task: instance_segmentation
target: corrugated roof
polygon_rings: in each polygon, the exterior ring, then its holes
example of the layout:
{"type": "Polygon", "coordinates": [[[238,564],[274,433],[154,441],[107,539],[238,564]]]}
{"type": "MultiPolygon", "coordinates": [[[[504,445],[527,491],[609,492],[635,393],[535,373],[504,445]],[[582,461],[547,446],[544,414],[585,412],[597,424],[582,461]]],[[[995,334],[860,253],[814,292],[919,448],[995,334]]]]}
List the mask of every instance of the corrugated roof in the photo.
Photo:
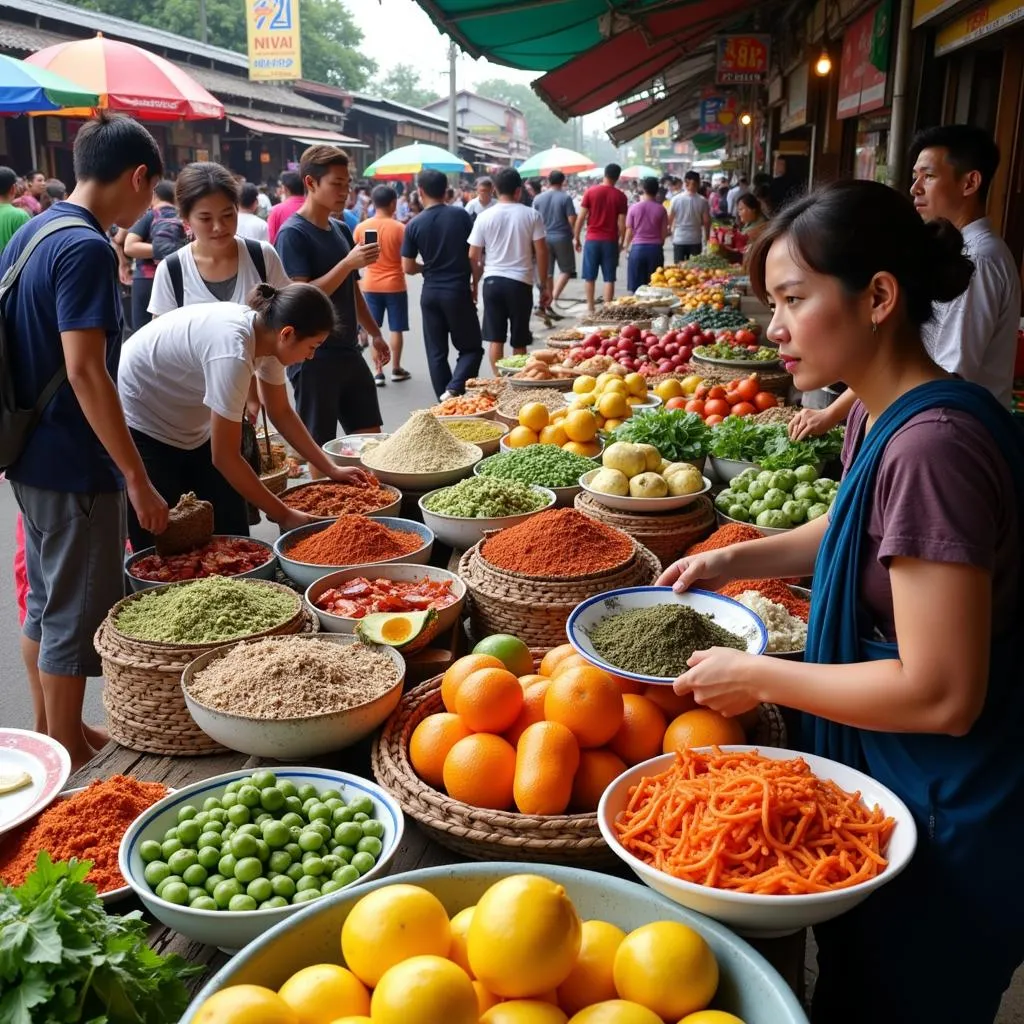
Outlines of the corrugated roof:
{"type": "Polygon", "coordinates": [[[55,44],[67,41],[69,37],[45,30],[8,21],[0,21],[0,49],[26,55],[55,44]]]}
{"type": "Polygon", "coordinates": [[[304,111],[328,117],[336,122],[339,116],[337,111],[299,94],[289,86],[268,82],[252,82],[246,77],[214,69],[176,62],[196,78],[199,83],[216,95],[229,95],[264,104],[275,104],[285,108],[304,111]]]}
{"type": "Polygon", "coordinates": [[[438,121],[447,124],[447,111],[443,117],[434,114],[426,108],[419,108],[396,101],[389,98],[379,97],[352,91],[351,95],[353,99],[374,111],[382,107],[391,108],[398,112],[403,112],[409,115],[432,121],[438,121]]]}
{"type": "MultiPolygon", "coordinates": [[[[413,124],[436,131],[447,131],[447,122],[442,122],[424,115],[423,111],[415,111],[411,113],[404,113],[387,110],[364,103],[354,103],[349,108],[350,112],[360,113],[395,123],[402,123],[413,124]]],[[[406,108],[412,111],[415,108],[406,108]]]]}
{"type": "Polygon", "coordinates": [[[308,144],[328,142],[344,145],[349,148],[369,148],[358,139],[343,134],[336,129],[330,129],[322,123],[306,119],[288,118],[292,123],[287,125],[264,119],[236,115],[228,113],[230,121],[248,130],[262,135],[283,136],[308,144]],[[300,120],[306,121],[303,125],[294,124],[300,120]]]}
{"type": "Polygon", "coordinates": [[[249,118],[278,126],[284,129],[317,129],[341,133],[343,134],[343,130],[336,118],[333,122],[287,114],[281,114],[235,104],[225,104],[225,113],[230,118],[249,118]]]}

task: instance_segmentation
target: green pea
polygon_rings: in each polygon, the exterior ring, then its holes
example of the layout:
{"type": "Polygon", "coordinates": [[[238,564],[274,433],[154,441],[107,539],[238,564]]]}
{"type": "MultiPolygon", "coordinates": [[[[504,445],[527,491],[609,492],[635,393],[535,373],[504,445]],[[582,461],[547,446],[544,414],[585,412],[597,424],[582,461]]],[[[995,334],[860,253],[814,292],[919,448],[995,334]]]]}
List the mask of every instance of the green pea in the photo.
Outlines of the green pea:
{"type": "Polygon", "coordinates": [[[319,832],[312,830],[307,830],[302,832],[298,838],[298,844],[302,850],[306,852],[319,850],[323,845],[324,840],[322,836],[319,832]]]}
{"type": "Polygon", "coordinates": [[[311,823],[315,821],[320,820],[327,822],[331,821],[332,810],[320,801],[311,807],[308,812],[308,817],[311,823]]]}
{"type": "Polygon", "coordinates": [[[163,859],[168,860],[175,853],[183,849],[183,844],[176,838],[172,838],[164,841],[161,845],[161,852],[163,859]]]}
{"type": "Polygon", "coordinates": [[[183,849],[174,853],[167,861],[172,873],[177,874],[183,874],[187,868],[197,863],[197,852],[191,849],[183,849]]]}
{"type": "Polygon", "coordinates": [[[375,859],[381,855],[383,845],[380,839],[370,836],[366,836],[359,841],[356,848],[358,853],[368,853],[375,859]]]}
{"type": "Polygon", "coordinates": [[[260,790],[265,790],[269,788],[275,787],[277,782],[275,774],[271,770],[262,769],[253,773],[252,780],[252,785],[260,790]]]}
{"type": "Polygon", "coordinates": [[[264,863],[268,862],[271,852],[271,847],[262,839],[257,839],[257,851],[256,856],[264,863]]]}
{"type": "Polygon", "coordinates": [[[199,836],[195,844],[198,850],[209,848],[219,849],[222,842],[222,838],[219,832],[206,831],[199,836]]]}
{"type": "Polygon", "coordinates": [[[315,856],[303,861],[303,867],[307,876],[319,876],[326,873],[326,869],[322,859],[315,856]]]}
{"type": "Polygon", "coordinates": [[[217,885],[226,880],[225,877],[218,873],[210,874],[204,884],[204,888],[207,893],[212,895],[217,885]]]}
{"type": "Polygon", "coordinates": [[[209,812],[215,809],[222,809],[222,802],[216,797],[207,797],[203,803],[203,811],[209,812]]]}
{"type": "Polygon", "coordinates": [[[230,851],[236,858],[253,857],[257,850],[257,842],[256,838],[248,834],[238,833],[231,838],[230,845],[230,851]]]}
{"type": "Polygon", "coordinates": [[[288,900],[280,896],[274,896],[260,903],[258,909],[262,910],[277,909],[288,906],[289,905],[288,900]]]}
{"type": "Polygon", "coordinates": [[[201,886],[188,886],[188,900],[190,906],[194,900],[206,897],[206,890],[201,886]]]}
{"type": "Polygon", "coordinates": [[[346,864],[351,862],[356,852],[355,848],[351,846],[341,846],[336,848],[336,855],[340,857],[346,864]]]}
{"type": "Polygon", "coordinates": [[[325,896],[344,887],[332,879],[327,879],[322,881],[320,888],[321,894],[325,896]]]}
{"type": "Polygon", "coordinates": [[[178,839],[183,845],[187,846],[194,845],[202,833],[202,826],[193,819],[183,823],[178,828],[178,839]]]}
{"type": "Polygon", "coordinates": [[[340,798],[334,797],[335,798],[323,799],[324,806],[328,807],[332,812],[338,808],[345,806],[344,802],[340,798]]]}
{"type": "Polygon", "coordinates": [[[297,788],[290,780],[279,780],[277,783],[277,787],[285,798],[293,797],[297,796],[297,788]]]}
{"type": "Polygon", "coordinates": [[[319,796],[318,791],[314,785],[307,783],[298,787],[297,794],[300,800],[305,801],[312,799],[318,799],[319,796]]]}
{"type": "Polygon", "coordinates": [[[237,827],[235,825],[228,823],[221,833],[222,841],[227,841],[237,831],[237,827]]]}
{"type": "Polygon", "coordinates": [[[260,805],[268,811],[277,811],[284,807],[285,803],[285,797],[277,787],[271,787],[260,790],[260,805]]]}
{"type": "Polygon", "coordinates": [[[364,813],[368,816],[373,815],[375,808],[372,800],[369,796],[361,795],[350,802],[349,806],[351,806],[356,813],[364,813]]]}
{"type": "Polygon", "coordinates": [[[250,882],[246,888],[246,893],[258,903],[270,898],[273,894],[272,881],[263,877],[259,877],[250,882]]]}
{"type": "Polygon", "coordinates": [[[286,872],[292,861],[290,854],[283,850],[277,850],[272,852],[268,862],[268,867],[270,871],[282,873],[286,872]]]}
{"type": "Polygon", "coordinates": [[[148,863],[156,861],[161,858],[161,844],[153,840],[147,840],[140,844],[139,852],[140,856],[144,863],[148,863]]]}
{"type": "Polygon", "coordinates": [[[208,870],[198,863],[194,863],[185,870],[182,875],[184,882],[190,886],[202,886],[205,882],[208,876],[208,870]]]}
{"type": "Polygon", "coordinates": [[[352,822],[347,822],[339,825],[334,832],[334,840],[340,845],[354,847],[364,835],[361,827],[358,823],[352,822]]]}
{"type": "Polygon", "coordinates": [[[258,814],[253,820],[253,823],[257,826],[261,827],[265,822],[273,820],[272,815],[266,812],[258,814]]]}
{"type": "Polygon", "coordinates": [[[178,905],[184,905],[188,903],[189,895],[189,888],[182,882],[174,882],[164,886],[161,894],[161,898],[171,903],[178,905]]]}
{"type": "Polygon", "coordinates": [[[216,901],[208,895],[204,895],[196,898],[191,901],[189,905],[192,909],[208,911],[216,911],[218,908],[216,901]]]}
{"type": "Polygon", "coordinates": [[[385,828],[383,823],[372,819],[361,823],[362,832],[364,836],[375,837],[381,840],[385,833],[385,828]]]}
{"type": "Polygon", "coordinates": [[[236,826],[241,826],[250,821],[250,815],[249,808],[241,804],[236,804],[227,809],[227,817],[229,822],[236,826]]]}
{"type": "Polygon", "coordinates": [[[271,881],[272,890],[275,896],[284,897],[289,900],[296,890],[296,884],[294,880],[283,873],[271,881]]]}
{"type": "Polygon", "coordinates": [[[303,801],[301,813],[306,816],[308,816],[309,811],[321,802],[318,797],[312,797],[303,801]]]}
{"type": "Polygon", "coordinates": [[[180,882],[182,882],[181,876],[175,875],[168,875],[154,890],[157,896],[162,896],[163,891],[168,885],[180,882]]]}
{"type": "Polygon", "coordinates": [[[301,828],[305,826],[306,822],[304,818],[299,813],[291,812],[286,812],[280,820],[280,823],[289,829],[295,827],[301,828]]]}
{"type": "Polygon", "coordinates": [[[357,852],[352,859],[351,866],[355,868],[361,876],[365,874],[373,868],[376,862],[373,856],[367,852],[357,852]]]}
{"type": "Polygon", "coordinates": [[[282,821],[270,821],[263,827],[263,839],[272,850],[281,850],[288,845],[291,839],[291,835],[288,827],[282,821]]]}
{"type": "Polygon", "coordinates": [[[296,882],[306,875],[303,866],[300,862],[295,862],[289,867],[285,873],[286,876],[294,882],[296,882]]]}
{"type": "Polygon", "coordinates": [[[295,813],[301,813],[302,807],[302,801],[297,797],[299,796],[293,794],[286,797],[285,800],[285,808],[288,812],[295,813]]]}
{"type": "Polygon", "coordinates": [[[214,822],[222,824],[227,821],[227,811],[222,807],[213,809],[209,813],[208,827],[211,827],[214,822]]]}
{"type": "Polygon", "coordinates": [[[295,842],[290,842],[282,849],[290,855],[293,861],[301,860],[303,852],[300,846],[295,842]]]}
{"type": "Polygon", "coordinates": [[[262,832],[259,826],[253,823],[247,823],[237,827],[236,831],[240,834],[253,836],[255,838],[261,838],[262,832]]]}
{"type": "Polygon", "coordinates": [[[225,790],[225,794],[235,794],[240,787],[242,780],[233,780],[226,785],[225,790]]]}
{"type": "Polygon", "coordinates": [[[319,898],[321,894],[320,890],[315,888],[296,892],[291,901],[292,904],[298,904],[319,898]]]}
{"type": "Polygon", "coordinates": [[[218,872],[229,878],[233,876],[235,867],[238,859],[232,854],[228,853],[221,857],[218,863],[217,868],[218,872]]]}
{"type": "Polygon", "coordinates": [[[177,821],[179,824],[184,821],[194,818],[198,812],[198,810],[194,805],[186,804],[178,809],[177,814],[177,821]]]}
{"type": "Polygon", "coordinates": [[[306,875],[297,881],[296,885],[297,893],[311,889],[315,889],[319,891],[319,879],[314,876],[306,875]]]}
{"type": "Polygon", "coordinates": [[[239,860],[235,866],[234,873],[236,879],[244,884],[252,881],[261,875],[263,870],[261,862],[256,857],[247,857],[239,860]]]}
{"type": "Polygon", "coordinates": [[[351,821],[355,813],[350,806],[343,805],[332,810],[332,821],[335,825],[351,821]]]}
{"type": "Polygon", "coordinates": [[[335,872],[332,876],[333,881],[344,887],[357,880],[360,876],[358,869],[350,864],[347,864],[335,872]]]}
{"type": "Polygon", "coordinates": [[[343,866],[345,862],[338,856],[333,853],[323,856],[322,861],[324,869],[324,873],[331,875],[339,868],[343,866]]]}
{"type": "Polygon", "coordinates": [[[231,912],[243,912],[256,910],[258,905],[256,901],[252,897],[245,894],[239,894],[232,897],[229,901],[227,909],[231,912]]]}
{"type": "Polygon", "coordinates": [[[143,876],[147,884],[154,889],[162,883],[165,879],[171,875],[171,870],[166,862],[159,860],[154,860],[147,864],[144,869],[143,876]]]}
{"type": "Polygon", "coordinates": [[[164,836],[164,841],[170,841],[178,838],[178,830],[177,826],[172,826],[165,831],[164,836]]]}
{"type": "Polygon", "coordinates": [[[203,827],[209,819],[209,813],[206,811],[200,811],[191,821],[199,825],[201,832],[203,827]]]}
{"type": "Polygon", "coordinates": [[[198,864],[209,871],[219,867],[219,861],[222,855],[220,850],[216,847],[211,845],[201,846],[198,852],[197,857],[198,864]]]}
{"type": "Polygon", "coordinates": [[[369,820],[369,816],[364,812],[356,812],[353,816],[352,820],[357,823],[361,823],[369,820]]]}
{"type": "Polygon", "coordinates": [[[319,833],[326,843],[332,838],[332,829],[330,824],[324,820],[315,820],[308,825],[308,829],[319,833]]]}
{"type": "Polygon", "coordinates": [[[238,799],[240,803],[248,808],[253,808],[259,805],[260,800],[259,791],[255,786],[247,785],[241,788],[238,793],[238,799]]]}
{"type": "Polygon", "coordinates": [[[241,883],[235,879],[228,879],[218,884],[213,891],[213,897],[219,908],[223,909],[227,908],[231,898],[237,895],[242,894],[243,890],[241,883]]]}

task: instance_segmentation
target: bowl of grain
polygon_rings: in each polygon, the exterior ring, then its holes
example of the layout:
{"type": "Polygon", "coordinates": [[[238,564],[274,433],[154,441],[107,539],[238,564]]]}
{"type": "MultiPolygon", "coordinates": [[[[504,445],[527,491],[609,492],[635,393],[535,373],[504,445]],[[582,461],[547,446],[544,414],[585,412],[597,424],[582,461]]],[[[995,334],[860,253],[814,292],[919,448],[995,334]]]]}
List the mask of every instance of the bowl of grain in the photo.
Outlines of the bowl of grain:
{"type": "Polygon", "coordinates": [[[483,420],[479,418],[456,418],[438,417],[446,428],[459,440],[479,447],[484,457],[494,454],[498,451],[499,443],[508,433],[511,428],[505,424],[490,420],[483,420]]]}
{"type": "Polygon", "coordinates": [[[388,439],[391,435],[387,433],[362,434],[346,435],[328,442],[322,446],[324,452],[330,456],[335,463],[340,466],[361,466],[361,456],[364,450],[367,451],[388,439]]]}
{"type": "Polygon", "coordinates": [[[286,759],[311,757],[346,748],[376,730],[398,705],[405,676],[405,662],[401,655],[391,647],[365,645],[353,636],[318,634],[272,637],[220,647],[193,660],[182,673],[182,691],[191,716],[203,731],[222,745],[250,755],[286,759]]]}

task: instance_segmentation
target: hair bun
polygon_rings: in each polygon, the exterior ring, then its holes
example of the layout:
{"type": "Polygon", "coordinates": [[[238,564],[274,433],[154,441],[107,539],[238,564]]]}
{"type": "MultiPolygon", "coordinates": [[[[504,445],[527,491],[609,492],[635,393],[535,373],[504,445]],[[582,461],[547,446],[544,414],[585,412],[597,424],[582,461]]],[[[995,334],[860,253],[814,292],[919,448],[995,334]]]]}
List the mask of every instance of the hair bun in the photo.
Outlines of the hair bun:
{"type": "Polygon", "coordinates": [[[279,291],[265,281],[253,287],[247,297],[246,301],[251,308],[265,317],[269,312],[279,291]]]}
{"type": "Polygon", "coordinates": [[[958,297],[967,289],[975,268],[974,262],[964,253],[964,240],[960,231],[949,221],[941,217],[923,224],[925,245],[922,268],[928,282],[932,302],[948,302],[958,297]]]}

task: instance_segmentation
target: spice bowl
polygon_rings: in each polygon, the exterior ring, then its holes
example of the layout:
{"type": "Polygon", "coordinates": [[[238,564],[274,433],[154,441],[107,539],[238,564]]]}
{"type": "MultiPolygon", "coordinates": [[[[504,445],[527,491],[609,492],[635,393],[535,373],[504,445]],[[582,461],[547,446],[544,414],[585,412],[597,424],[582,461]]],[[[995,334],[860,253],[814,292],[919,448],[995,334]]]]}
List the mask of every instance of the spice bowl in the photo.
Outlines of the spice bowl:
{"type": "Polygon", "coordinates": [[[361,455],[363,447],[372,442],[377,445],[392,436],[388,433],[360,434],[346,435],[328,442],[322,446],[324,452],[330,456],[335,463],[340,466],[362,466],[361,455]]]}
{"type": "Polygon", "coordinates": [[[716,510],[716,519],[718,526],[735,525],[739,525],[752,527],[764,536],[771,536],[789,533],[792,528],[774,528],[758,526],[752,522],[742,522],[729,516],[717,509],[716,510]]]}
{"type": "MultiPolygon", "coordinates": [[[[192,661],[183,671],[181,685],[186,705],[197,725],[208,735],[224,746],[250,755],[285,760],[303,757],[313,757],[346,748],[368,735],[390,715],[400,701],[405,673],[405,659],[391,647],[375,645],[371,647],[392,660],[397,676],[395,683],[384,693],[362,704],[335,712],[292,718],[279,717],[262,719],[221,711],[202,704],[189,691],[195,675],[230,652],[237,645],[229,644],[204,654],[192,661]]],[[[314,634],[300,637],[301,642],[346,645],[359,642],[354,636],[314,634]]]]}
{"type": "MultiPolygon", "coordinates": [[[[390,500],[385,504],[369,511],[357,513],[375,518],[382,517],[393,517],[399,512],[402,501],[402,493],[395,488],[385,485],[381,485],[380,489],[388,494],[390,500]]],[[[282,493],[281,498],[285,505],[293,507],[290,500],[300,493],[314,493],[326,487],[337,486],[332,480],[317,480],[301,484],[293,488],[289,488],[282,493]]],[[[328,515],[309,512],[308,514],[321,521],[332,521],[345,513],[337,513],[328,515]]]]}
{"type": "MultiPolygon", "coordinates": [[[[498,452],[500,442],[509,432],[511,428],[506,424],[493,419],[487,419],[488,424],[499,430],[500,434],[488,440],[476,440],[469,442],[479,447],[485,458],[498,452]]],[[[480,417],[438,417],[443,421],[451,421],[480,419],[480,417]]]]}
{"type": "Polygon", "coordinates": [[[434,581],[450,581],[452,594],[458,598],[454,603],[437,611],[437,633],[445,632],[458,622],[465,603],[466,585],[458,575],[447,570],[425,565],[414,565],[395,563],[375,563],[352,567],[325,575],[307,587],[304,597],[307,608],[319,618],[321,629],[328,633],[343,634],[353,634],[360,619],[333,614],[317,607],[316,602],[329,590],[342,587],[349,581],[360,578],[410,582],[426,579],[434,581]]]}
{"type": "Polygon", "coordinates": [[[460,551],[468,549],[484,538],[487,533],[504,529],[522,522],[539,513],[555,506],[558,499],[554,490],[530,484],[531,490],[545,497],[547,503],[532,511],[500,517],[456,517],[432,511],[427,507],[427,501],[442,489],[432,491],[420,498],[418,505],[424,522],[441,541],[460,551]]]}
{"type": "Polygon", "coordinates": [[[404,491],[421,493],[455,483],[471,475],[475,467],[484,456],[478,445],[472,444],[479,454],[470,462],[463,466],[453,469],[424,473],[409,473],[383,470],[363,465],[366,469],[374,474],[382,484],[389,485],[404,491]]]}
{"type": "Polygon", "coordinates": [[[612,495],[595,490],[589,485],[601,470],[596,468],[580,477],[580,484],[583,490],[599,503],[613,509],[634,513],[648,513],[671,512],[691,504],[710,491],[712,486],[708,477],[702,477],[703,487],[699,490],[686,495],[670,496],[659,498],[640,498],[629,496],[612,495]]]}
{"type": "MultiPolygon", "coordinates": [[[[253,538],[231,535],[214,535],[213,539],[241,540],[248,541],[266,550],[266,561],[252,570],[236,574],[221,574],[233,579],[256,579],[275,580],[277,561],[271,545],[253,538]]],[[[148,580],[135,575],[132,569],[138,562],[156,553],[156,547],[148,547],[127,556],[124,563],[124,569],[133,593],[175,582],[184,582],[188,580],[148,580]]],[[[197,577],[188,577],[189,580],[197,577]]]]}
{"type": "MultiPolygon", "coordinates": [[[[223,774],[192,784],[168,795],[141,814],[127,830],[119,848],[118,866],[122,875],[149,912],[163,924],[192,940],[215,946],[232,953],[244,947],[269,929],[296,915],[309,906],[311,901],[294,903],[278,908],[249,911],[202,910],[172,903],[157,896],[144,879],[145,864],[139,848],[146,840],[162,840],[167,829],[177,824],[177,809],[186,805],[201,806],[206,798],[222,795],[228,783],[249,777],[253,768],[223,774]]],[[[399,805],[382,787],[352,774],[326,768],[304,767],[281,767],[273,769],[278,781],[287,780],[297,787],[309,784],[319,790],[338,789],[346,801],[365,796],[372,802],[376,819],[383,824],[382,848],[375,864],[352,885],[355,891],[362,893],[364,884],[387,873],[404,833],[404,815],[399,805]]]]}
{"type": "MultiPolygon", "coordinates": [[[[288,557],[287,552],[293,545],[311,534],[330,528],[335,520],[326,520],[297,528],[280,536],[274,544],[274,550],[283,572],[297,584],[304,588],[309,586],[329,573],[353,567],[350,565],[322,565],[297,561],[288,557]]],[[[419,534],[423,542],[421,546],[410,553],[372,564],[390,564],[395,563],[425,565],[430,559],[434,538],[433,532],[425,525],[408,519],[385,517],[375,517],[376,521],[392,530],[419,534]]]]}
{"type": "Polygon", "coordinates": [[[494,420],[496,415],[497,409],[496,404],[490,408],[473,414],[447,415],[436,415],[436,418],[442,423],[448,421],[478,419],[494,420]]]}

